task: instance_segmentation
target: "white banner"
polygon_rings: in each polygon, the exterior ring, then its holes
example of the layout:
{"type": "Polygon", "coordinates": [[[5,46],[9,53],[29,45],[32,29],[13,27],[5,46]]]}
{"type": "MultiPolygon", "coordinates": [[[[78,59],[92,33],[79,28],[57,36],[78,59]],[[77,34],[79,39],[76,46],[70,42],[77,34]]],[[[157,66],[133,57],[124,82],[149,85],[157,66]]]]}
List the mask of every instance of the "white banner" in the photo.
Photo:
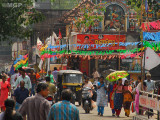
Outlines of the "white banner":
{"type": "Polygon", "coordinates": [[[160,101],[159,101],[155,98],[148,97],[143,95],[140,95],[139,100],[139,105],[140,105],[144,107],[149,108],[151,109],[160,111],[160,101]]]}

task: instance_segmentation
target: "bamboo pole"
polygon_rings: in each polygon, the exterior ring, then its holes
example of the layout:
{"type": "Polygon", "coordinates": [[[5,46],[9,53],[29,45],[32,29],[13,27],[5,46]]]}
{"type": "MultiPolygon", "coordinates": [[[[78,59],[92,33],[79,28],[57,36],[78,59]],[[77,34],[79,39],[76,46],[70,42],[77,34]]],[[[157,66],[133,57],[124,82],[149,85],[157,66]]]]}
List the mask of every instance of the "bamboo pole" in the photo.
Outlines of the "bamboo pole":
{"type": "MultiPolygon", "coordinates": [[[[145,72],[144,74],[145,71],[143,71],[144,67],[143,69],[143,30],[141,28],[141,74],[142,80],[141,81],[142,89],[143,91],[143,86],[144,76],[145,72]]],[[[143,22],[143,1],[145,0],[142,0],[141,7],[141,26],[143,22]]]]}

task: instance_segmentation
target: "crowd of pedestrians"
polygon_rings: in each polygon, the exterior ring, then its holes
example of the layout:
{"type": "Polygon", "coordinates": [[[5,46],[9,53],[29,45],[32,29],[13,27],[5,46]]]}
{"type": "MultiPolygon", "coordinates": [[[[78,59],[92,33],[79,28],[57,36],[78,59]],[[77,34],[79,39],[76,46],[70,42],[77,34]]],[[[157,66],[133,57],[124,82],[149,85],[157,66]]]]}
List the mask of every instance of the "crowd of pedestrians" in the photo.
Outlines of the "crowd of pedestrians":
{"type": "MultiPolygon", "coordinates": [[[[143,114],[144,111],[139,109],[139,92],[143,90],[143,91],[151,93],[153,93],[155,88],[155,83],[152,79],[151,81],[151,74],[149,73],[146,74],[146,81],[145,79],[142,85],[141,76],[138,76],[137,80],[127,80],[127,78],[118,79],[117,81],[111,82],[107,85],[106,84],[103,76],[99,77],[100,76],[96,69],[95,69],[92,75],[93,75],[94,81],[92,86],[92,84],[86,76],[84,84],[83,88],[84,87],[90,87],[91,89],[95,89],[96,87],[97,95],[97,99],[96,99],[98,115],[103,116],[104,112],[104,107],[109,105],[107,104],[110,103],[110,107],[112,112],[112,116],[120,117],[120,115],[122,108],[124,108],[125,116],[128,117],[130,116],[130,111],[132,110],[132,112],[136,112],[136,114],[143,114]],[[93,87],[94,84],[96,84],[97,85],[93,87]],[[135,109],[133,111],[132,107],[133,108],[135,109]],[[108,96],[108,100],[107,98],[108,96]],[[107,94],[109,95],[106,95],[107,94]]],[[[151,110],[150,108],[150,112],[153,112],[152,108],[151,110]]],[[[151,116],[154,114],[147,113],[150,114],[151,116]]]]}
{"type": "MultiPolygon", "coordinates": [[[[59,119],[67,120],[65,119],[74,120],[79,120],[79,111],[76,106],[70,103],[72,95],[72,90],[68,89],[63,90],[61,94],[62,101],[52,105],[46,98],[51,95],[53,98],[56,91],[57,75],[58,72],[56,67],[53,72],[49,71],[45,78],[45,82],[38,82],[40,78],[39,74],[31,70],[29,74],[24,71],[21,67],[18,71],[15,71],[15,74],[11,76],[8,75],[3,72],[1,75],[2,80],[0,83],[0,105],[1,111],[0,116],[0,120],[56,120],[61,120],[59,119]],[[7,99],[10,94],[12,99],[7,99]]],[[[99,75],[95,68],[93,75],[94,80],[93,85],[87,76],[84,77],[85,81],[82,87],[89,87],[91,90],[92,99],[97,98],[92,101],[92,108],[95,108],[95,105],[94,101],[96,101],[98,115],[103,116],[104,112],[104,107],[110,103],[110,107],[112,112],[112,116],[120,117],[121,111],[123,107],[125,114],[128,118],[130,114],[130,109],[133,102],[134,104],[135,110],[137,114],[143,114],[143,110],[139,110],[139,92],[142,90],[152,93],[155,88],[155,84],[153,80],[151,80],[151,74],[146,74],[146,79],[142,85],[141,77],[137,77],[137,81],[130,81],[125,78],[123,79],[118,79],[117,81],[111,82],[107,85],[105,81],[104,82],[104,77],[99,75]],[[96,91],[97,95],[96,97],[95,96],[94,91],[96,91]],[[108,94],[108,99],[106,98],[108,94]]],[[[151,108],[150,110],[152,113],[153,111],[151,108]]]]}
{"type": "Polygon", "coordinates": [[[62,119],[79,120],[79,110],[72,104],[70,102],[72,94],[72,91],[68,89],[64,90],[61,95],[62,99],[62,102],[57,103],[52,106],[46,98],[51,95],[53,98],[56,91],[57,73],[58,72],[56,67],[55,67],[53,72],[49,71],[45,78],[45,82],[38,82],[40,78],[39,74],[33,71],[32,69],[30,73],[26,73],[24,69],[21,68],[17,70],[15,70],[15,74],[11,76],[7,75],[3,71],[1,77],[2,78],[2,82],[0,82],[0,105],[1,111],[0,116],[0,120],[57,120],[62,119]],[[8,98],[11,94],[11,98],[9,100],[8,98]]]}

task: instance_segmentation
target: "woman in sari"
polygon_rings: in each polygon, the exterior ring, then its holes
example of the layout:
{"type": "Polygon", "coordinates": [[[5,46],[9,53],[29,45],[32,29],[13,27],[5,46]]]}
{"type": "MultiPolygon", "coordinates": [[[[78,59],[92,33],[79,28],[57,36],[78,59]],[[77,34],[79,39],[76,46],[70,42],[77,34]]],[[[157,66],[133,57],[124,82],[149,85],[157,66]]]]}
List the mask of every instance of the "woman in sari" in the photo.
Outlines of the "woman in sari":
{"type": "Polygon", "coordinates": [[[8,94],[10,91],[10,84],[9,84],[7,80],[6,82],[6,76],[2,76],[2,81],[0,83],[0,105],[1,111],[5,111],[5,107],[4,103],[7,98],[8,98],[8,94]]]}
{"type": "Polygon", "coordinates": [[[129,84],[128,80],[125,80],[123,90],[124,90],[123,95],[124,95],[123,104],[124,109],[125,113],[125,116],[129,117],[130,113],[130,109],[131,103],[133,100],[132,95],[131,91],[132,93],[132,88],[133,87],[129,86],[129,84]]]}
{"type": "Polygon", "coordinates": [[[114,83],[110,84],[109,88],[110,92],[110,97],[109,95],[110,99],[110,107],[112,110],[112,116],[115,116],[114,101],[114,89],[115,89],[117,85],[116,82],[112,82],[114,83]]]}
{"type": "Polygon", "coordinates": [[[97,84],[97,89],[98,87],[97,94],[97,101],[98,111],[98,115],[103,116],[104,110],[104,108],[107,104],[107,100],[106,93],[107,87],[105,83],[104,82],[104,77],[102,76],[101,75],[100,80],[97,84]]]}
{"type": "Polygon", "coordinates": [[[119,117],[121,110],[123,102],[123,89],[122,80],[121,78],[118,80],[118,84],[115,89],[114,102],[114,108],[116,112],[116,116],[119,117]]]}
{"type": "MultiPolygon", "coordinates": [[[[140,81],[136,88],[135,102],[135,108],[136,114],[143,114],[143,110],[139,110],[139,93],[142,89],[142,85],[141,81],[140,81]]],[[[145,82],[143,82],[143,90],[145,91],[147,87],[145,82]]]]}

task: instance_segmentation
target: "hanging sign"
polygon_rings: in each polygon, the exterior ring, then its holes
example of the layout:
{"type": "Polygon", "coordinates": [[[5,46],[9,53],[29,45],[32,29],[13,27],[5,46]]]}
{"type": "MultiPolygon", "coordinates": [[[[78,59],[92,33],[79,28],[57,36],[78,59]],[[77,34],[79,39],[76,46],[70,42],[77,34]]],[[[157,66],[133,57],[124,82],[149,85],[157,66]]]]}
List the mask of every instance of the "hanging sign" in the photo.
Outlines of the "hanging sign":
{"type": "Polygon", "coordinates": [[[116,43],[120,43],[118,42],[124,43],[126,40],[126,35],[105,35],[89,34],[78,34],[77,37],[77,44],[78,44],[80,45],[76,48],[79,50],[86,50],[84,47],[86,46],[84,45],[91,45],[89,46],[88,46],[87,50],[113,50],[120,49],[124,49],[127,47],[123,46],[118,45],[120,44],[114,44],[116,43]],[[105,46],[100,46],[103,44],[105,46]],[[99,46],[99,47],[97,46],[98,44],[99,46]]]}

